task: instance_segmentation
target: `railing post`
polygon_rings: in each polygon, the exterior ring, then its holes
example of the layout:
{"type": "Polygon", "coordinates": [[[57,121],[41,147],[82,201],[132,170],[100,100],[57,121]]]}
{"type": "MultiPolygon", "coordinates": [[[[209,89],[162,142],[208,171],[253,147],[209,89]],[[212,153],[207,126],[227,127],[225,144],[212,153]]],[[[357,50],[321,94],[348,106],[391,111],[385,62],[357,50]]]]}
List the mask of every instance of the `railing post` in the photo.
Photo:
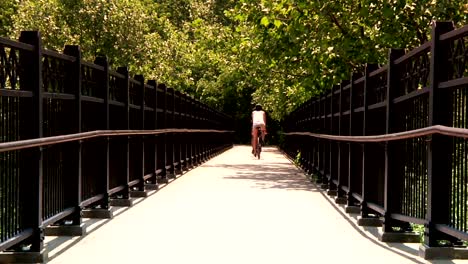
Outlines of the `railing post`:
{"type": "MultiPolygon", "coordinates": [[[[409,224],[392,218],[391,215],[399,212],[400,200],[404,173],[404,169],[398,160],[401,153],[401,142],[386,142],[385,147],[385,168],[384,191],[384,210],[382,226],[382,232],[379,236],[379,239],[384,242],[419,242],[419,235],[411,231],[409,224]],[[398,231],[394,231],[394,227],[398,227],[398,231]]],[[[385,133],[388,134],[398,132],[395,128],[395,112],[393,102],[395,97],[394,93],[397,89],[401,73],[397,68],[394,61],[405,54],[403,50],[391,49],[388,56],[386,110],[386,126],[385,133]]]]}
{"type": "MultiPolygon", "coordinates": [[[[204,137],[203,133],[198,133],[197,136],[197,160],[199,164],[203,163],[203,156],[204,144],[204,140],[203,142],[204,137]]],[[[200,102],[198,101],[196,101],[196,106],[197,104],[196,111],[197,109],[196,113],[197,123],[198,124],[197,128],[202,129],[204,128],[204,124],[202,116],[202,106],[200,102]]]]}
{"type": "MultiPolygon", "coordinates": [[[[175,159],[174,150],[175,152],[174,141],[175,133],[171,132],[166,134],[167,135],[166,140],[166,146],[168,145],[167,149],[165,150],[170,152],[165,154],[166,155],[168,162],[166,165],[166,169],[169,173],[168,174],[169,177],[174,178],[176,177],[176,173],[174,163],[175,163],[175,159]]],[[[172,88],[167,88],[167,94],[166,99],[168,95],[169,96],[168,100],[170,100],[170,108],[168,112],[170,112],[169,123],[169,128],[173,129],[174,127],[175,129],[175,104],[174,89],[172,88]]]]}
{"type": "MultiPolygon", "coordinates": [[[[206,150],[206,156],[205,154],[206,160],[211,159],[212,155],[214,139],[217,137],[215,135],[211,134],[207,134],[205,138],[206,140],[207,149],[206,150]]],[[[210,108],[206,105],[205,106],[205,112],[207,125],[207,129],[210,129],[212,124],[212,112],[210,108]]]]}
{"type": "MultiPolygon", "coordinates": [[[[355,193],[356,185],[353,179],[357,176],[353,174],[356,165],[353,161],[353,157],[354,151],[357,146],[353,143],[347,142],[348,148],[348,162],[347,173],[346,177],[348,178],[348,190],[346,193],[347,200],[346,201],[346,209],[345,209],[347,213],[360,213],[362,209],[358,206],[358,202],[353,195],[354,191],[355,193]]],[[[349,119],[348,136],[352,136],[354,135],[353,131],[354,127],[353,123],[354,115],[354,82],[357,78],[357,74],[351,72],[351,76],[349,90],[349,119]]]]}
{"type": "MultiPolygon", "coordinates": [[[[308,137],[307,142],[307,146],[309,154],[308,155],[308,160],[307,173],[309,177],[310,181],[312,178],[312,176],[314,172],[313,166],[314,156],[314,138],[312,137],[308,137]]],[[[312,97],[309,101],[308,115],[309,121],[307,131],[309,132],[313,132],[313,117],[314,101],[312,97]]]]}
{"type": "MultiPolygon", "coordinates": [[[[311,144],[313,139],[314,138],[308,137],[305,138],[304,146],[306,154],[304,171],[305,170],[307,176],[309,176],[312,172],[312,153],[313,149],[311,144]]],[[[306,103],[305,115],[306,123],[305,130],[306,132],[310,132],[311,122],[311,117],[312,101],[310,98],[306,103]]]]}
{"type": "MultiPolygon", "coordinates": [[[[109,71],[109,65],[107,57],[97,57],[95,60],[95,64],[102,66],[104,69],[102,74],[101,81],[100,85],[104,88],[104,103],[102,111],[103,112],[99,114],[104,114],[105,125],[105,129],[108,130],[110,129],[110,109],[109,102],[110,98],[109,71]]],[[[110,184],[110,139],[108,136],[104,138],[105,144],[104,143],[106,159],[104,166],[105,166],[105,175],[102,175],[105,177],[103,190],[105,191],[104,196],[105,196],[101,204],[101,208],[107,209],[108,207],[110,184]]]]}
{"type": "MultiPolygon", "coordinates": [[[[174,170],[176,174],[182,174],[183,172],[182,152],[182,142],[181,144],[182,134],[180,133],[175,133],[173,134],[174,142],[174,164],[178,164],[176,165],[178,166],[174,165],[174,170]]],[[[178,91],[174,91],[173,96],[174,94],[174,114],[173,118],[174,122],[174,128],[181,128],[182,115],[181,110],[182,112],[181,105],[181,93],[178,91]]]]}
{"type": "MultiPolygon", "coordinates": [[[[167,183],[168,181],[166,174],[165,166],[166,162],[166,149],[165,151],[166,145],[166,133],[156,135],[157,140],[156,141],[156,146],[157,152],[156,157],[157,167],[157,171],[159,171],[159,175],[157,175],[158,183],[167,183]]],[[[162,83],[157,83],[157,90],[161,91],[161,94],[157,95],[156,102],[156,108],[162,113],[159,117],[157,112],[156,114],[157,118],[156,123],[157,124],[156,129],[161,130],[166,128],[166,123],[165,119],[166,111],[165,100],[166,102],[166,97],[165,93],[166,89],[165,85],[162,83]]]]}
{"type": "MultiPolygon", "coordinates": [[[[23,227],[32,228],[33,234],[28,240],[31,244],[30,252],[41,252],[43,248],[44,232],[42,226],[43,217],[42,214],[43,192],[43,153],[42,148],[30,149],[25,156],[25,164],[21,164],[27,173],[21,174],[25,176],[21,185],[24,189],[24,194],[22,202],[25,214],[21,221],[24,221],[23,227]]],[[[42,43],[39,31],[22,31],[19,41],[35,46],[33,53],[22,53],[21,59],[21,63],[24,67],[24,70],[28,77],[21,78],[31,90],[33,92],[32,109],[33,121],[31,127],[31,138],[43,138],[43,90],[42,67],[42,43]]]]}
{"type": "MultiPolygon", "coordinates": [[[[325,139],[324,142],[324,173],[327,185],[326,184],[326,189],[328,190],[332,184],[331,179],[330,170],[331,158],[330,160],[331,146],[331,140],[325,139]]],[[[324,96],[324,126],[325,134],[331,134],[331,116],[329,120],[328,115],[328,113],[331,112],[331,106],[326,104],[331,104],[331,96],[330,94],[330,99],[328,99],[328,93],[325,93],[324,96]]]]}
{"type": "MultiPolygon", "coordinates": [[[[73,187],[67,195],[69,195],[69,204],[75,206],[75,211],[70,218],[73,221],[72,225],[81,225],[81,208],[80,210],[82,183],[82,141],[72,143],[76,146],[76,151],[75,155],[76,161],[72,161],[75,167],[76,171],[72,171],[73,175],[68,175],[69,181],[66,181],[73,187]]],[[[64,54],[72,56],[77,59],[70,70],[72,77],[70,81],[75,87],[75,107],[76,133],[82,133],[82,100],[81,83],[82,79],[81,66],[81,51],[79,46],[73,46],[67,45],[64,50],[64,54]]]]}
{"type": "MultiPolygon", "coordinates": [[[[202,133],[203,143],[203,153],[202,151],[203,162],[205,162],[208,160],[209,156],[209,143],[208,136],[206,133],[202,133]]],[[[209,129],[209,124],[208,113],[206,105],[203,102],[202,104],[202,118],[204,126],[202,127],[205,129],[209,129]]]]}
{"type": "MultiPolygon", "coordinates": [[[[168,141],[168,134],[167,132],[162,135],[162,142],[163,146],[162,149],[164,153],[162,154],[163,156],[162,173],[162,177],[163,177],[162,181],[166,183],[168,182],[168,171],[166,165],[167,167],[168,159],[168,153],[167,155],[168,144],[167,139],[168,141]]],[[[162,104],[163,110],[163,120],[162,125],[163,125],[162,129],[166,129],[168,128],[167,119],[167,109],[168,111],[167,102],[167,87],[166,85],[161,83],[162,84],[158,84],[163,91],[163,106],[162,104]]]]}
{"type": "MultiPolygon", "coordinates": [[[[366,161],[366,157],[370,157],[369,152],[372,152],[372,148],[368,144],[370,143],[361,143],[362,151],[362,192],[361,213],[361,217],[358,222],[359,225],[367,226],[368,225],[375,226],[375,225],[379,226],[382,224],[378,218],[373,218],[369,217],[370,210],[368,207],[367,203],[369,199],[370,193],[372,191],[370,183],[373,179],[373,175],[368,175],[368,167],[372,165],[370,161],[366,161]]],[[[363,120],[362,135],[365,136],[368,134],[368,126],[367,124],[369,119],[368,116],[368,91],[370,87],[369,78],[369,74],[376,69],[377,69],[377,65],[373,64],[367,64],[365,70],[365,74],[363,96],[364,96],[363,101],[364,110],[363,113],[363,120]]]]}
{"type": "MultiPolygon", "coordinates": [[[[332,140],[328,140],[329,151],[328,156],[329,162],[328,166],[329,174],[329,178],[328,180],[329,182],[327,195],[336,196],[336,186],[333,180],[336,178],[336,174],[337,170],[335,161],[336,155],[335,150],[336,142],[332,140]]],[[[330,111],[329,128],[329,132],[328,134],[332,135],[335,133],[334,130],[335,129],[334,122],[334,100],[335,94],[334,94],[338,86],[334,85],[333,84],[330,94],[330,100],[329,98],[330,105],[329,107],[330,111]]]]}
{"type": "MultiPolygon", "coordinates": [[[[424,253],[428,254],[429,247],[438,247],[438,240],[444,239],[449,240],[453,239],[437,230],[437,224],[450,224],[450,204],[451,174],[451,138],[441,135],[433,135],[428,141],[427,161],[428,177],[427,209],[424,242],[424,253]]],[[[452,22],[435,22],[432,29],[430,70],[429,103],[429,126],[438,125],[446,125],[451,126],[449,114],[452,112],[447,110],[452,107],[449,103],[450,101],[445,91],[441,91],[438,86],[443,77],[444,69],[448,67],[443,59],[444,47],[439,39],[441,34],[454,30],[452,22]]]]}
{"type": "MultiPolygon", "coordinates": [[[[324,159],[325,155],[324,152],[324,148],[325,144],[324,139],[319,138],[318,140],[317,138],[318,150],[318,167],[319,181],[321,185],[321,188],[324,189],[328,187],[327,182],[327,177],[325,177],[325,163],[324,159]]],[[[326,133],[325,128],[325,120],[322,120],[326,114],[323,104],[323,94],[319,94],[319,107],[318,118],[317,123],[319,128],[318,132],[321,133],[326,133]]]]}
{"type": "MultiPolygon", "coordinates": [[[[313,172],[316,178],[315,177],[315,182],[318,183],[319,181],[319,172],[318,174],[319,168],[319,139],[315,138],[313,138],[313,143],[314,151],[313,155],[314,159],[313,164],[313,172]]],[[[319,132],[318,124],[319,122],[319,105],[320,107],[319,101],[316,97],[314,100],[313,115],[313,123],[312,132],[317,133],[319,132]]]]}
{"type": "MultiPolygon", "coordinates": [[[[213,139],[216,137],[212,135],[206,135],[205,140],[206,138],[206,149],[205,160],[207,160],[211,158],[212,151],[213,139]]],[[[211,108],[210,110],[206,104],[205,106],[205,117],[207,125],[207,129],[210,129],[212,124],[211,108]]]]}
{"type": "MultiPolygon", "coordinates": [[[[347,174],[348,180],[347,205],[347,212],[360,212],[360,208],[356,207],[356,200],[353,196],[354,191],[355,187],[353,181],[353,173],[355,164],[353,162],[353,154],[355,146],[353,143],[348,143],[348,176],[347,174]]],[[[357,79],[356,74],[352,73],[351,75],[349,95],[349,135],[352,136],[354,127],[353,125],[354,113],[354,81],[357,79]]]]}
{"type": "MultiPolygon", "coordinates": [[[[140,137],[141,142],[139,142],[140,146],[140,153],[138,154],[141,159],[139,166],[141,167],[141,175],[138,176],[140,180],[137,186],[138,191],[143,192],[144,192],[144,188],[145,182],[144,178],[145,174],[145,141],[148,140],[148,136],[143,135],[141,136],[137,136],[135,137],[140,137]]],[[[139,119],[140,117],[141,126],[139,129],[145,130],[145,81],[143,75],[135,75],[134,78],[136,81],[140,82],[140,114],[139,119]]],[[[140,193],[139,195],[141,195],[145,196],[146,192],[145,194],[140,193]]]]}
{"type": "MultiPolygon", "coordinates": [[[[192,147],[193,151],[194,165],[196,166],[200,164],[200,138],[199,133],[192,133],[192,138],[194,143],[192,147]]],[[[198,113],[199,106],[197,101],[194,99],[191,101],[193,102],[192,107],[192,124],[194,129],[200,129],[200,123],[198,113]]]]}
{"type": "MultiPolygon", "coordinates": [[[[392,218],[391,215],[398,212],[401,205],[401,193],[403,188],[402,184],[404,181],[404,168],[399,161],[401,153],[401,142],[393,142],[385,142],[385,167],[384,190],[384,210],[382,226],[382,232],[379,236],[379,239],[384,242],[419,242],[419,235],[413,232],[408,232],[412,230],[407,222],[403,222],[392,218]],[[393,230],[398,226],[398,231],[393,230]]],[[[395,99],[395,92],[398,87],[399,80],[402,74],[395,64],[394,61],[404,55],[404,50],[396,49],[390,49],[388,56],[386,110],[386,124],[385,133],[388,134],[397,132],[395,124],[395,112],[393,100],[395,99]]]]}
{"type": "MultiPolygon", "coordinates": [[[[183,163],[182,170],[188,170],[188,137],[187,133],[180,133],[180,139],[182,146],[182,159],[183,163]]],[[[188,120],[187,115],[187,95],[183,93],[181,93],[181,101],[180,112],[181,118],[179,122],[180,124],[180,128],[186,128],[188,120]]]]}
{"type": "MultiPolygon", "coordinates": [[[[190,167],[194,167],[196,165],[195,158],[195,151],[194,147],[195,145],[194,138],[195,140],[194,133],[190,133],[188,134],[189,144],[189,149],[190,167]]],[[[192,129],[194,128],[194,118],[193,114],[194,110],[193,104],[194,106],[193,98],[189,96],[188,99],[188,107],[187,111],[188,117],[187,128],[192,129]]]]}
{"type": "MultiPolygon", "coordinates": [[[[345,192],[342,188],[345,177],[345,173],[344,172],[348,170],[343,166],[345,154],[345,143],[338,141],[338,177],[337,192],[337,196],[335,202],[339,204],[346,204],[345,192]]],[[[343,88],[349,83],[346,81],[342,81],[339,87],[340,92],[339,95],[339,110],[338,135],[343,135],[343,127],[344,129],[343,122],[343,88]]]]}
{"type": "MultiPolygon", "coordinates": [[[[151,137],[153,142],[154,142],[152,149],[153,152],[154,150],[154,158],[152,168],[153,166],[153,175],[151,178],[151,182],[154,186],[154,190],[158,188],[157,174],[158,166],[158,152],[157,143],[158,145],[157,139],[158,135],[152,135],[151,137]]],[[[158,106],[157,97],[158,92],[157,91],[158,83],[154,80],[149,80],[148,79],[147,84],[153,87],[154,87],[154,98],[150,99],[153,100],[154,115],[154,119],[152,120],[153,124],[153,129],[157,130],[158,129],[158,125],[157,121],[158,117],[157,110],[158,106]]]]}
{"type": "MultiPolygon", "coordinates": [[[[119,67],[117,72],[125,76],[123,84],[125,105],[125,113],[123,117],[125,125],[124,129],[130,129],[130,121],[129,116],[130,112],[129,91],[129,72],[127,67],[119,67]]],[[[129,194],[130,188],[129,190],[130,174],[130,149],[129,144],[130,140],[130,136],[124,136],[125,138],[123,146],[122,152],[126,153],[126,168],[125,175],[126,173],[125,182],[126,188],[122,191],[123,199],[129,199],[129,194]]]]}
{"type": "MultiPolygon", "coordinates": [[[[205,146],[204,135],[203,133],[199,133],[198,136],[197,141],[198,139],[198,161],[200,164],[204,162],[204,154],[205,146]]],[[[197,118],[199,123],[199,127],[200,129],[204,129],[205,127],[205,123],[203,117],[203,106],[201,102],[197,101],[197,118]]]]}
{"type": "MultiPolygon", "coordinates": [[[[204,156],[206,147],[205,144],[205,136],[202,132],[201,134],[200,132],[199,137],[200,146],[199,151],[199,159],[200,163],[203,163],[205,160],[204,156]]],[[[202,103],[200,102],[198,102],[198,117],[200,121],[200,127],[201,129],[205,129],[206,127],[206,123],[204,119],[204,107],[202,103]]]]}
{"type": "MultiPolygon", "coordinates": [[[[385,178],[384,201],[384,208],[385,212],[383,216],[383,224],[382,229],[384,236],[388,233],[392,233],[393,221],[390,214],[397,212],[401,188],[400,182],[401,172],[396,161],[399,155],[398,150],[399,142],[387,142],[385,145],[385,178]]],[[[395,97],[394,93],[397,85],[399,76],[394,61],[405,54],[404,50],[390,49],[388,56],[387,83],[386,121],[385,133],[388,134],[395,132],[394,117],[393,100],[395,97]]]]}

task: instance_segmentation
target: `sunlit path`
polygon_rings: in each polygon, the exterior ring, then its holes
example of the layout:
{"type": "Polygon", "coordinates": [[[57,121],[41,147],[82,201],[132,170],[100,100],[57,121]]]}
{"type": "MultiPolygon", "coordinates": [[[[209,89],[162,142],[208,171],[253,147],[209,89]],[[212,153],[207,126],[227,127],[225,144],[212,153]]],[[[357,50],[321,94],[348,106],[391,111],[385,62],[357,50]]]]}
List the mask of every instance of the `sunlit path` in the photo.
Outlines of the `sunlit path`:
{"type": "MultiPolygon", "coordinates": [[[[377,242],[373,233],[376,229],[364,230],[354,225],[353,218],[348,218],[310,183],[300,171],[275,148],[265,148],[261,160],[254,159],[248,146],[237,146],[180,177],[141,202],[119,214],[111,220],[96,222],[90,228],[98,226],[84,237],[71,239],[65,242],[53,237],[48,237],[46,247],[56,247],[49,253],[50,263],[165,263],[256,263],[427,263],[416,256],[417,245],[409,247],[403,244],[390,245],[377,242]]],[[[439,263],[468,263],[463,261],[438,262],[439,263]]]]}

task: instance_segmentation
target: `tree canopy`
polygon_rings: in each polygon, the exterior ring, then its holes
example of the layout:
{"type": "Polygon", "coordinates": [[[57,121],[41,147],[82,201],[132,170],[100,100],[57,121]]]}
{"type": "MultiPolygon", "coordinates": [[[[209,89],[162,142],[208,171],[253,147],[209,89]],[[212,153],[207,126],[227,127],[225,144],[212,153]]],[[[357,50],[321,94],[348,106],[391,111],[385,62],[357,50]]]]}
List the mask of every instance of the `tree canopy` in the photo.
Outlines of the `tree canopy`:
{"type": "Polygon", "coordinates": [[[387,48],[413,48],[430,39],[430,25],[433,20],[452,20],[458,27],[468,23],[468,5],[465,0],[343,0],[337,1],[307,0],[68,0],[12,0],[0,2],[0,35],[18,38],[20,30],[41,30],[45,47],[61,51],[66,43],[80,45],[85,59],[91,61],[98,55],[106,55],[114,67],[128,65],[132,73],[145,75],[191,95],[241,120],[248,119],[250,108],[255,103],[261,103],[273,119],[280,120],[289,112],[315,94],[349,77],[352,71],[360,68],[367,62],[386,64],[387,48]]]}

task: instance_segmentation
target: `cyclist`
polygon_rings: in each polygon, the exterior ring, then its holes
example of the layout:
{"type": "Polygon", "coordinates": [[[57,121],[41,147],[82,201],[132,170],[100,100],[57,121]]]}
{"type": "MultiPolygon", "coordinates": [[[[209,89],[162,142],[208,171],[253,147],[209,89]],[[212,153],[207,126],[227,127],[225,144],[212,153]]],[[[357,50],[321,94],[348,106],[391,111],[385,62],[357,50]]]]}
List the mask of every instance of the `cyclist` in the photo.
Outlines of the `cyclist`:
{"type": "Polygon", "coordinates": [[[257,146],[258,131],[257,129],[259,126],[262,132],[262,141],[264,141],[264,139],[266,132],[266,114],[262,109],[261,105],[257,104],[254,109],[252,113],[252,142],[251,140],[252,146],[252,154],[255,154],[256,144],[257,146]]]}

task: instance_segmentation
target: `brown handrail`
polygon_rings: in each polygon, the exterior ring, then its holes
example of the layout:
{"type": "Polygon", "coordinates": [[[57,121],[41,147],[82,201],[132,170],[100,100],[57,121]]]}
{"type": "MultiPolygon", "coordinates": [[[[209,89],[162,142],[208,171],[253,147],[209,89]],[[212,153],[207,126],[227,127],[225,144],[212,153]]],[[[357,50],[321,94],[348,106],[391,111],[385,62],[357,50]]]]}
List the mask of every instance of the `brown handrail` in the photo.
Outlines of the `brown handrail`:
{"type": "Polygon", "coordinates": [[[457,38],[461,38],[468,34],[468,25],[465,25],[464,27],[457,29],[451,31],[444,34],[440,36],[440,40],[443,41],[448,41],[453,40],[457,38]]]}
{"type": "Polygon", "coordinates": [[[307,132],[293,132],[283,133],[286,135],[296,135],[309,136],[319,138],[339,141],[360,142],[383,142],[399,140],[431,135],[435,134],[439,134],[461,138],[468,138],[468,129],[450,127],[439,125],[428,127],[414,130],[383,135],[361,136],[339,136],[333,135],[319,134],[307,132]]]}
{"type": "Polygon", "coordinates": [[[34,51],[34,46],[32,45],[26,44],[21,42],[17,42],[3,37],[0,37],[0,44],[9,48],[20,49],[28,51],[34,51]]]}
{"type": "Polygon", "coordinates": [[[76,141],[105,136],[122,136],[145,135],[154,135],[168,133],[230,133],[234,131],[224,130],[196,129],[159,129],[157,130],[98,130],[94,131],[71,134],[25,140],[15,141],[10,142],[0,143],[0,152],[4,152],[8,151],[24,149],[28,148],[37,147],[62,143],[76,141]]]}

